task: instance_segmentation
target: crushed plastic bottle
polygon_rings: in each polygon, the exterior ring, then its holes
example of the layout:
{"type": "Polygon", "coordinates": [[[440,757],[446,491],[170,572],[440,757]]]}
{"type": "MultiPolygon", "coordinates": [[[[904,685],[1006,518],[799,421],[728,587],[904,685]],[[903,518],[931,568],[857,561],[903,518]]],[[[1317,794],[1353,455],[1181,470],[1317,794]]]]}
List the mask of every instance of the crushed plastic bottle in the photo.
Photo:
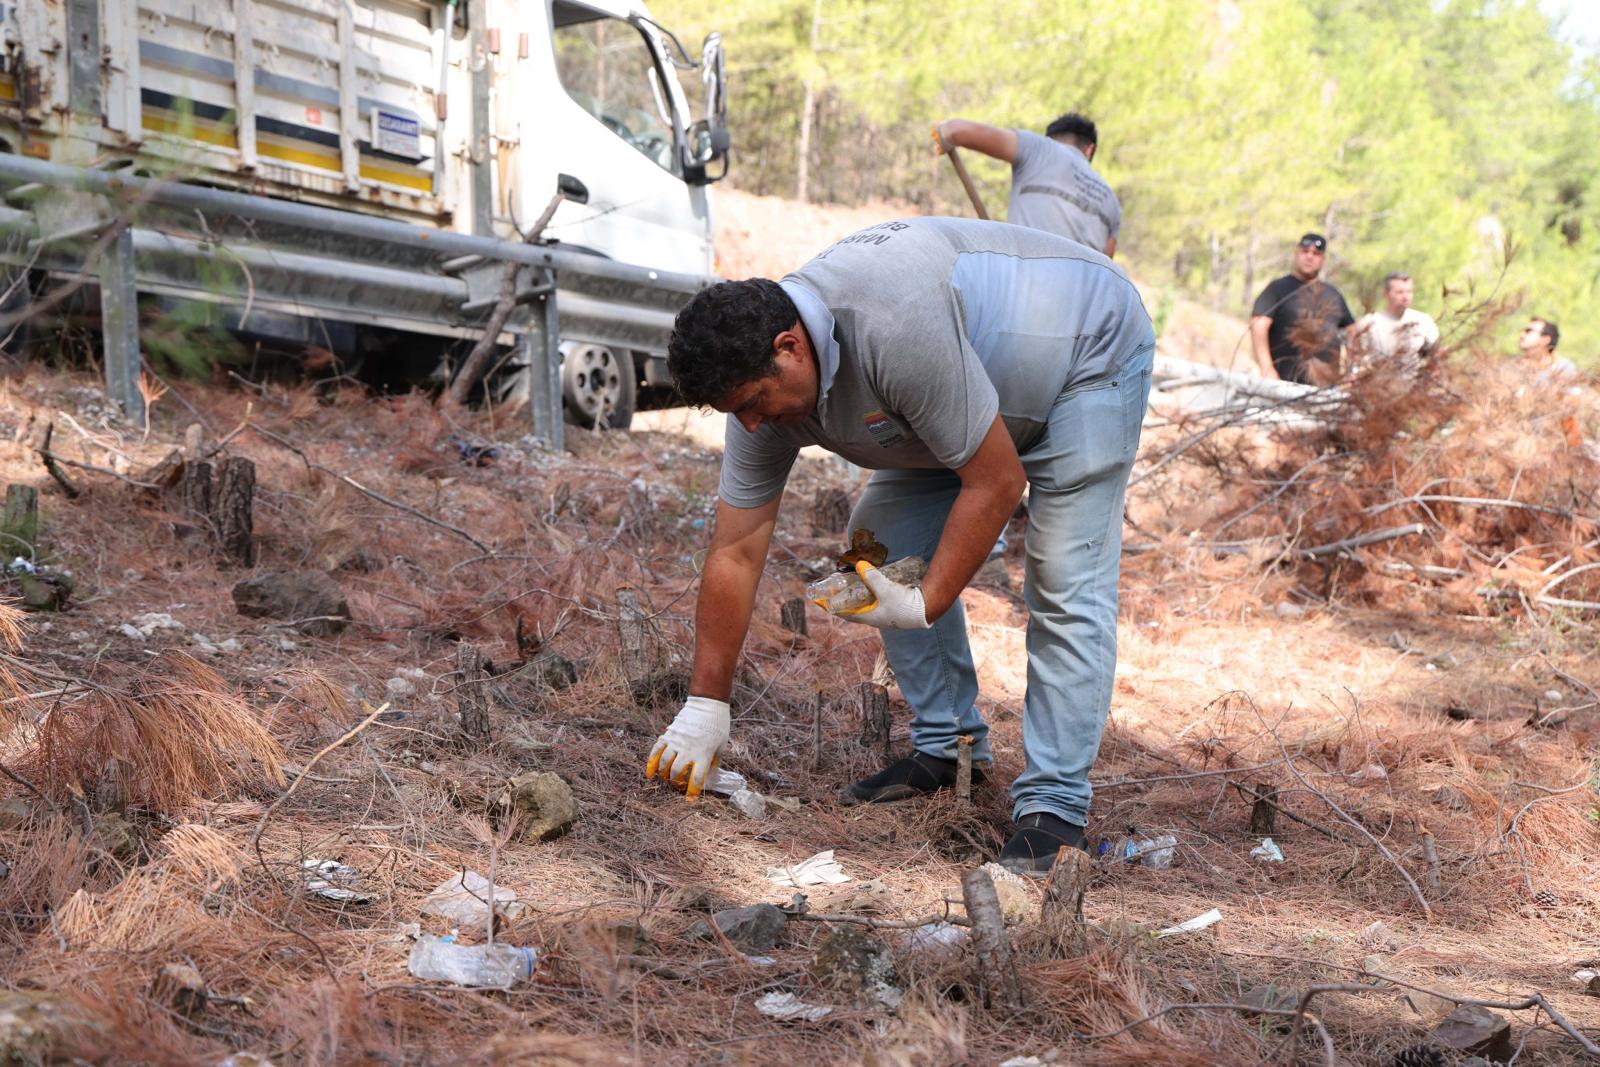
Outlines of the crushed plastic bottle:
{"type": "MultiPolygon", "coordinates": [[[[854,571],[841,571],[827,576],[806,586],[806,598],[833,614],[870,606],[876,598],[854,571]]],[[[885,565],[880,569],[883,576],[904,585],[918,586],[927,573],[928,565],[920,556],[908,556],[885,565]]]]}
{"type": "Polygon", "coordinates": [[[1142,866],[1154,869],[1167,869],[1172,865],[1177,841],[1176,837],[1167,835],[1130,842],[1131,849],[1128,853],[1130,862],[1135,862],[1142,866]]]}
{"type": "Polygon", "coordinates": [[[441,938],[423,935],[412,948],[408,963],[410,973],[417,978],[444,981],[463,986],[506,989],[532,977],[538,955],[534,949],[500,943],[476,945],[461,945],[449,937],[441,938]]]}

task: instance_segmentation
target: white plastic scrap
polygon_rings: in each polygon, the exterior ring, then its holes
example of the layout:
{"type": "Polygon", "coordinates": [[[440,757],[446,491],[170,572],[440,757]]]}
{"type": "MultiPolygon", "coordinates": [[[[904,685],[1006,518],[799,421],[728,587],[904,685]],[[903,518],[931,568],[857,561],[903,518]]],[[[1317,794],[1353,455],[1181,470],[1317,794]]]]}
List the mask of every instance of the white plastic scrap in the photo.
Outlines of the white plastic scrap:
{"type": "Polygon", "coordinates": [[[998,1067],[1045,1067],[1045,1061],[1036,1056],[1017,1056],[1000,1063],[998,1067]]]}
{"type": "Polygon", "coordinates": [[[359,883],[360,871],[332,860],[306,859],[302,863],[302,867],[308,874],[307,890],[315,895],[334,901],[359,904],[369,903],[374,899],[371,895],[351,888],[359,883]]]}
{"type": "MultiPolygon", "coordinates": [[[[489,881],[476,871],[466,871],[437,886],[425,900],[421,908],[423,914],[440,916],[450,921],[453,925],[465,927],[482,926],[489,918],[489,881]]],[[[521,911],[516,892],[508,887],[497,884],[494,888],[494,898],[497,912],[507,917],[513,917],[521,911]]]]}
{"type": "Polygon", "coordinates": [[[1161,930],[1155,933],[1153,937],[1160,938],[1198,931],[1210,926],[1221,920],[1222,915],[1219,909],[1214,908],[1206,912],[1182,923],[1161,930]]]}
{"type": "Polygon", "coordinates": [[[1260,859],[1265,862],[1280,863],[1284,861],[1284,854],[1281,849],[1271,837],[1264,837],[1259,846],[1251,850],[1250,854],[1252,858],[1260,859]]]}
{"type": "Polygon", "coordinates": [[[961,946],[969,936],[968,929],[948,922],[941,921],[922,925],[912,930],[906,942],[906,947],[910,952],[943,955],[961,946]]]}
{"type": "Polygon", "coordinates": [[[704,792],[726,797],[730,796],[739,790],[747,788],[747,779],[741,774],[718,767],[708,777],[704,788],[704,792]]]}
{"type": "Polygon", "coordinates": [[[1571,976],[1573,981],[1579,984],[1587,985],[1587,983],[1596,977],[1600,977],[1600,970],[1585,968],[1575,971],[1571,976]]]}
{"type": "Polygon", "coordinates": [[[830,849],[819,853],[795,865],[768,869],[767,876],[770,881],[781,886],[799,888],[824,884],[839,884],[852,880],[834,859],[834,850],[830,849]]]}
{"type": "Polygon", "coordinates": [[[832,1013],[832,1007],[811,1005],[802,1001],[792,993],[780,993],[774,992],[763,995],[754,1003],[757,1010],[768,1017],[785,1021],[799,1020],[809,1022],[817,1022],[832,1013]]]}
{"type": "Polygon", "coordinates": [[[138,615],[131,619],[131,624],[147,637],[158,630],[173,629],[183,629],[182,624],[177,621],[168,613],[149,612],[138,615]]]}

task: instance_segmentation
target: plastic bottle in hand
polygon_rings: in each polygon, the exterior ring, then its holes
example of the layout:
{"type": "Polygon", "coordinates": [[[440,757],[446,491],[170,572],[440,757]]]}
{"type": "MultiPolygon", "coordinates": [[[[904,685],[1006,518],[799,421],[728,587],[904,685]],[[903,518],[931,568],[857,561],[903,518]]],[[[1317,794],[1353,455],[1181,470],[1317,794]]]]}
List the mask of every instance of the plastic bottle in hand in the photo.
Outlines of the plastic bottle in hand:
{"type": "MultiPolygon", "coordinates": [[[[854,571],[843,571],[832,574],[809,584],[806,589],[806,598],[833,614],[852,609],[869,607],[876,598],[854,571]]],[[[887,564],[880,569],[883,576],[903,585],[918,587],[927,573],[928,565],[920,556],[909,556],[887,564]]]]}
{"type": "Polygon", "coordinates": [[[417,978],[445,981],[462,986],[505,989],[532,977],[537,958],[535,950],[501,943],[474,945],[462,945],[449,938],[438,938],[423,934],[412,948],[408,964],[410,973],[417,978]]]}

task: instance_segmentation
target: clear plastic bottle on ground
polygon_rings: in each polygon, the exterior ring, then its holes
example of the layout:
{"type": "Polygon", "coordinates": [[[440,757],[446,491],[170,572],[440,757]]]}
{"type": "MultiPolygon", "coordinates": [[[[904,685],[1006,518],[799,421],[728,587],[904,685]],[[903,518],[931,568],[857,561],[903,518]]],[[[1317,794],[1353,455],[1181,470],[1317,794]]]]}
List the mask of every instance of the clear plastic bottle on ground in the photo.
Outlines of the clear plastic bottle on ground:
{"type": "MultiPolygon", "coordinates": [[[[876,599],[855,571],[842,571],[827,576],[806,586],[806,598],[834,614],[847,610],[869,606],[876,599]]],[[[926,574],[929,566],[920,556],[909,556],[885,565],[881,570],[882,575],[903,585],[917,587],[926,574]]]]}
{"type": "Polygon", "coordinates": [[[422,935],[411,950],[408,966],[411,974],[419,978],[445,981],[462,986],[505,989],[532,977],[536,964],[537,955],[534,949],[502,944],[462,945],[451,939],[422,935]]]}

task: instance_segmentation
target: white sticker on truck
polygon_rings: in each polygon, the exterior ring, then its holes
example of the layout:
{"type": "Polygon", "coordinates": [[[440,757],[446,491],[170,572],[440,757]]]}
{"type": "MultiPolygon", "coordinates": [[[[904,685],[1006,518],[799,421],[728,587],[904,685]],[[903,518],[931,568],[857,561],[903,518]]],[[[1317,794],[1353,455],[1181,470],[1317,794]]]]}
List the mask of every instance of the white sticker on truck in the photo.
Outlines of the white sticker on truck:
{"type": "Polygon", "coordinates": [[[415,160],[421,158],[420,143],[420,124],[418,118],[381,109],[374,109],[374,131],[372,142],[376,150],[415,160]]]}

